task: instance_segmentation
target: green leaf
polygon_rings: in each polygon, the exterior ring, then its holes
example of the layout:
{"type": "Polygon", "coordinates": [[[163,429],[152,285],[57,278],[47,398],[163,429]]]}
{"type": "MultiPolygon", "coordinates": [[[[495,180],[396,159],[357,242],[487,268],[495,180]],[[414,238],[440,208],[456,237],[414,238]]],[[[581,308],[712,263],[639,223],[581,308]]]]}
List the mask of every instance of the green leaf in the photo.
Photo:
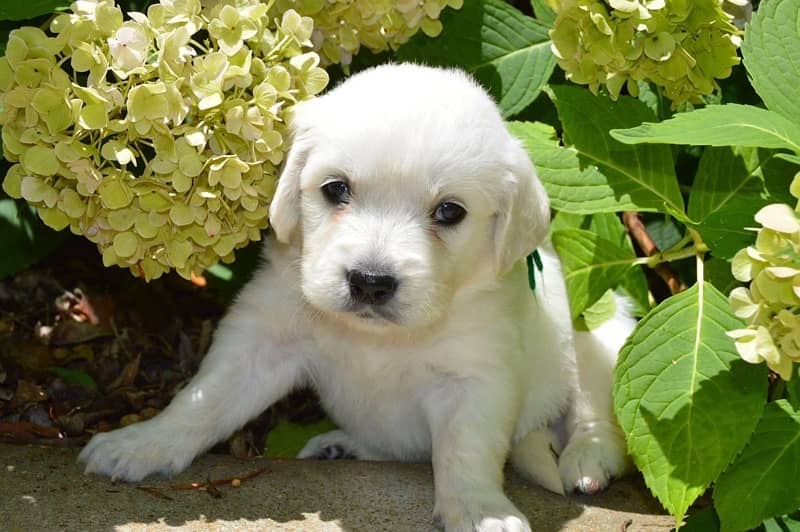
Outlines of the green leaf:
{"type": "Polygon", "coordinates": [[[73,370],[61,367],[50,367],[49,370],[67,383],[81,386],[89,390],[97,390],[97,385],[91,376],[84,372],[83,371],[73,370]]]}
{"type": "Polygon", "coordinates": [[[591,331],[599,327],[614,316],[617,312],[617,306],[613,289],[609,289],[593,304],[584,310],[578,319],[576,328],[591,331]]]}
{"type": "Polygon", "coordinates": [[[311,437],[336,429],[336,426],[328,419],[326,418],[316,423],[310,424],[302,424],[286,421],[282,421],[269,432],[266,441],[266,455],[270,458],[295,458],[300,451],[311,437]]]}
{"type": "Polygon", "coordinates": [[[745,530],[758,525],[765,519],[792,512],[800,508],[800,492],[795,483],[800,474],[800,412],[793,410],[788,401],[780,400],[767,405],[751,439],[738,458],[722,475],[716,483],[714,495],[715,506],[719,515],[723,530],[745,530]]]}
{"type": "MultiPolygon", "coordinates": [[[[636,266],[623,276],[617,288],[630,299],[633,304],[633,314],[640,317],[645,315],[650,310],[649,295],[649,288],[643,268],[636,266]]],[[[600,237],[608,240],[621,247],[630,251],[630,257],[635,257],[635,251],[629,234],[617,215],[609,213],[599,213],[592,216],[589,228],[600,237]]]]}
{"type": "Polygon", "coordinates": [[[764,149],[720,147],[705,149],[690,194],[688,213],[693,224],[716,257],[729,259],[740,249],[754,243],[755,232],[745,229],[755,225],[754,214],[768,203],[783,202],[791,204],[795,202],[788,193],[788,181],[795,171],[790,163],[775,157],[775,153],[764,149]]]}
{"type": "Polygon", "coordinates": [[[760,416],[766,400],[767,372],[765,365],[751,365],[741,359],[726,331],[742,327],[741,322],[732,315],[727,299],[710,284],[701,282],[661,303],[641,321],[621,351],[615,372],[614,397],[615,411],[628,442],[630,453],[651,491],[680,523],[690,505],[728,465],[747,442],[760,416]]]}
{"type": "Polygon", "coordinates": [[[16,1],[6,0],[0,4],[0,20],[24,20],[47,14],[53,13],[57,10],[67,8],[71,3],[67,0],[36,0],[16,1]]]}
{"type": "Polygon", "coordinates": [[[18,201],[8,198],[2,198],[0,202],[0,242],[2,242],[2,254],[0,254],[0,279],[20,271],[32,265],[46,256],[65,240],[66,234],[56,232],[44,226],[33,210],[22,201],[18,201]]]}
{"type": "Polygon", "coordinates": [[[686,519],[684,526],[680,527],[680,532],[716,532],[720,530],[719,520],[712,506],[704,509],[693,513],[686,519]]]}
{"type": "Polygon", "coordinates": [[[800,516],[795,514],[786,516],[776,517],[768,520],[763,523],[763,528],[764,532],[800,532],[800,516]]]}
{"type": "Polygon", "coordinates": [[[534,12],[535,18],[551,28],[556,18],[556,12],[549,6],[545,0],[531,0],[531,4],[534,12]]]}
{"type": "Polygon", "coordinates": [[[742,49],[744,63],[749,75],[750,82],[769,109],[777,112],[796,123],[800,123],[800,109],[797,104],[800,99],[800,13],[800,0],[762,0],[746,28],[742,49]]]}
{"type": "Polygon", "coordinates": [[[741,285],[733,276],[731,269],[731,263],[727,260],[715,257],[706,261],[704,267],[704,277],[708,281],[723,294],[727,294],[736,287],[741,285]]]}
{"type": "Polygon", "coordinates": [[[509,122],[508,127],[512,134],[521,140],[536,168],[538,175],[546,189],[553,209],[562,212],[581,214],[591,214],[601,212],[614,212],[637,209],[636,204],[628,198],[616,198],[614,191],[608,184],[608,179],[593,165],[582,165],[578,150],[573,147],[561,147],[555,131],[551,126],[537,122],[509,122]]]}
{"type": "Polygon", "coordinates": [[[444,10],[440,18],[444,28],[442,34],[434,39],[419,34],[399,49],[397,59],[442,66],[459,66],[472,73],[496,99],[504,116],[508,117],[520,112],[533,102],[552,74],[556,61],[550,50],[550,41],[547,26],[521,12],[502,0],[475,0],[465,2],[461,10],[444,10]]]}
{"type": "Polygon", "coordinates": [[[676,223],[672,218],[663,216],[655,216],[654,219],[646,220],[645,224],[647,231],[652,238],[656,245],[661,250],[668,250],[680,242],[683,237],[680,229],[676,223]]]}
{"type": "Polygon", "coordinates": [[[624,96],[615,102],[604,96],[595,96],[583,88],[572,86],[552,86],[556,106],[564,128],[564,143],[573,147],[577,154],[580,169],[592,168],[597,171],[587,175],[565,172],[559,182],[562,198],[574,197],[573,202],[590,201],[596,212],[629,210],[665,212],[685,220],[683,201],[675,174],[671,149],[666,146],[631,146],[622,144],[609,137],[609,128],[629,127],[654,118],[652,112],[640,101],[624,96]]]}
{"type": "Polygon", "coordinates": [[[659,123],[643,123],[639,126],[627,129],[611,129],[611,136],[621,142],[628,144],[655,143],[721,146],[742,146],[784,149],[800,152],[800,127],[785,117],[775,112],[751,106],[730,103],[723,105],[711,105],[695,111],[677,114],[672,118],[659,123]]]}
{"type": "Polygon", "coordinates": [[[550,230],[551,234],[559,230],[575,228],[573,229],[584,229],[589,230],[592,219],[592,216],[588,216],[559,211],[555,213],[555,214],[551,221],[550,230]]]}
{"type": "MultiPolygon", "coordinates": [[[[585,216],[562,212],[558,212],[554,218],[551,227],[551,233],[565,229],[584,229],[592,232],[599,237],[610,241],[614,244],[630,251],[630,257],[635,257],[635,251],[630,236],[617,215],[610,213],[600,213],[589,216],[585,216]]],[[[616,289],[628,297],[633,306],[632,311],[635,316],[643,316],[650,310],[649,293],[649,288],[644,271],[641,267],[633,267],[621,280],[616,289]]],[[[589,319],[587,314],[590,310],[595,313],[598,309],[589,308],[583,313],[588,325],[589,319]]],[[[596,321],[596,317],[591,319],[596,321]]]]}
{"type": "Polygon", "coordinates": [[[786,397],[794,409],[800,409],[800,378],[794,378],[786,383],[786,397]]]}
{"type": "Polygon", "coordinates": [[[800,156],[798,156],[786,153],[780,153],[776,154],[776,158],[777,157],[791,163],[795,165],[800,165],[800,156]]]}
{"type": "Polygon", "coordinates": [[[615,288],[624,275],[632,268],[635,257],[632,251],[624,248],[589,231],[577,229],[563,229],[552,233],[552,242],[561,259],[569,297],[571,315],[573,319],[577,318],[583,311],[601,298],[607,290],[615,288]]]}

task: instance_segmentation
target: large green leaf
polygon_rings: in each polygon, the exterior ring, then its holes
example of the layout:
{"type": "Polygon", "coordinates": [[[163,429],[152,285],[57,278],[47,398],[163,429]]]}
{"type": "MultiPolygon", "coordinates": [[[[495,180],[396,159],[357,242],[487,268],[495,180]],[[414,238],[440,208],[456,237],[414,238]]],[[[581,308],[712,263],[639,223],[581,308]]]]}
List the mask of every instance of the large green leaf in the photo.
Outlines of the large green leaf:
{"type": "Polygon", "coordinates": [[[796,169],[791,163],[775,157],[775,153],[770,150],[749,148],[713,147],[704,150],[690,195],[688,213],[692,222],[716,257],[731,258],[740,249],[753,243],[756,234],[747,228],[753,227],[755,213],[768,203],[783,202],[792,204],[796,201],[788,193],[790,180],[796,169]]]}
{"type": "Polygon", "coordinates": [[[606,178],[595,165],[582,165],[578,150],[573,147],[562,147],[552,126],[537,122],[508,122],[509,130],[522,141],[536,168],[537,172],[547,191],[553,208],[557,211],[580,214],[591,214],[601,212],[613,212],[638,209],[636,203],[627,195],[618,197],[606,178]]]}
{"type": "Polygon", "coordinates": [[[9,0],[5,0],[0,3],[0,20],[24,20],[55,12],[58,9],[67,7],[71,4],[69,0],[27,0],[23,1],[9,0]]]}
{"type": "Polygon", "coordinates": [[[628,442],[630,453],[652,492],[679,522],[690,505],[729,464],[747,442],[761,414],[766,399],[767,373],[765,365],[751,365],[741,359],[726,331],[742,327],[741,322],[732,315],[727,299],[709,283],[700,282],[689,289],[664,301],[642,320],[621,351],[615,374],[614,395],[615,411],[628,442]]]}
{"type": "Polygon", "coordinates": [[[531,0],[531,3],[536,19],[547,25],[548,27],[552,27],[556,17],[556,13],[548,4],[546,0],[531,0]]]}
{"type": "MultiPolygon", "coordinates": [[[[630,236],[617,215],[610,213],[598,213],[590,216],[578,215],[559,211],[554,218],[550,230],[554,232],[565,229],[580,229],[587,230],[619,247],[630,251],[629,257],[634,257],[635,253],[630,236]]],[[[633,314],[640,317],[645,315],[650,310],[649,295],[649,287],[643,269],[639,267],[634,267],[623,276],[616,288],[628,297],[633,306],[633,314]]],[[[595,309],[589,308],[584,313],[584,318],[589,310],[595,314],[602,309],[608,308],[608,304],[598,301],[599,307],[595,309]]]]}
{"type": "Polygon", "coordinates": [[[596,169],[587,173],[565,172],[558,177],[558,184],[565,189],[560,193],[563,199],[575,193],[576,202],[589,201],[602,211],[629,210],[666,212],[685,220],[683,201],[674,171],[671,148],[664,146],[631,146],[620,143],[611,138],[608,132],[609,128],[623,128],[654,119],[652,112],[640,101],[624,96],[615,102],[604,96],[596,96],[581,87],[566,86],[552,86],[556,106],[564,129],[564,143],[576,151],[580,168],[596,169]]]}
{"type": "Polygon", "coordinates": [[[742,52],[751,83],[768,108],[781,114],[796,123],[800,123],[800,108],[797,104],[800,100],[800,0],[762,0],[746,29],[742,52]]]}
{"type": "Polygon", "coordinates": [[[767,405],[750,441],[736,461],[725,471],[716,483],[714,494],[714,501],[724,531],[746,530],[756,526],[766,519],[795,511],[800,507],[800,490],[797,485],[797,480],[800,476],[800,412],[793,410],[788,401],[780,400],[767,405]]]}
{"type": "Polygon", "coordinates": [[[731,269],[731,262],[721,258],[713,257],[705,261],[704,268],[704,278],[713,285],[723,294],[729,294],[735,287],[740,286],[740,282],[734,278],[731,269]]]}
{"type": "Polygon", "coordinates": [[[511,116],[521,111],[533,102],[549,79],[556,64],[555,59],[550,50],[550,39],[546,25],[526,15],[502,0],[473,0],[464,3],[462,10],[445,10],[441,17],[444,29],[441,35],[433,39],[420,34],[401,47],[397,54],[399,59],[443,66],[460,66],[473,74],[495,97],[504,116],[511,116]]]}
{"type": "Polygon", "coordinates": [[[561,259],[569,297],[570,309],[573,319],[577,317],[587,308],[599,300],[608,289],[616,288],[623,276],[632,268],[635,257],[632,251],[600,237],[594,232],[578,229],[562,229],[552,233],[552,242],[561,259]]]}
{"type": "Polygon", "coordinates": [[[627,129],[613,128],[610,135],[621,142],[629,144],[653,143],[722,146],[742,146],[784,149],[800,152],[800,126],[776,112],[752,106],[729,103],[724,105],[712,105],[695,111],[677,114],[672,118],[659,123],[643,123],[639,126],[627,129]]]}
{"type": "MultiPolygon", "coordinates": [[[[617,289],[627,296],[633,305],[633,314],[640,317],[644,316],[650,309],[649,294],[649,286],[643,268],[636,266],[629,270],[622,278],[617,289]]],[[[630,252],[630,257],[635,257],[635,251],[628,232],[617,215],[609,213],[598,213],[591,216],[590,229],[600,237],[608,240],[630,252]]]]}

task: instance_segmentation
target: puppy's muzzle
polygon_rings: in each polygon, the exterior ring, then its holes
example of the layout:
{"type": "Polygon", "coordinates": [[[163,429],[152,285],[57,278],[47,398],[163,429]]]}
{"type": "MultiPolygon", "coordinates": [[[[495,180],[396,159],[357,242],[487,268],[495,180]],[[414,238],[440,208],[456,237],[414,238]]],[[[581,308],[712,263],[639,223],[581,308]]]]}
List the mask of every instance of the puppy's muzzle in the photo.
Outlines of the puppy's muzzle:
{"type": "Polygon", "coordinates": [[[357,304],[382,305],[389,301],[393,296],[396,291],[398,284],[396,277],[379,272],[353,270],[347,271],[347,279],[349,286],[349,291],[353,302],[357,304]]]}

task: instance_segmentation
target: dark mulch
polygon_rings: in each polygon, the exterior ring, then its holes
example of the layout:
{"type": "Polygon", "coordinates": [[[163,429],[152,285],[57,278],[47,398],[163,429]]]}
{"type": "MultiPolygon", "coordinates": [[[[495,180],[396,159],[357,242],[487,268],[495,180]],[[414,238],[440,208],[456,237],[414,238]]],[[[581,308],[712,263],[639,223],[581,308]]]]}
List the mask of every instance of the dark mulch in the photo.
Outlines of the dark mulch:
{"type": "MultiPolygon", "coordinates": [[[[95,246],[76,236],[37,266],[0,281],[0,441],[24,444],[83,445],[93,434],[140,421],[158,414],[196,371],[212,339],[214,328],[230,301],[224,290],[202,285],[204,278],[189,282],[173,274],[147,284],[119,267],[104,268],[95,246]]],[[[282,419],[303,422],[316,422],[323,416],[314,395],[302,391],[274,406],[214,450],[245,457],[261,454],[268,431],[282,419]]]]}

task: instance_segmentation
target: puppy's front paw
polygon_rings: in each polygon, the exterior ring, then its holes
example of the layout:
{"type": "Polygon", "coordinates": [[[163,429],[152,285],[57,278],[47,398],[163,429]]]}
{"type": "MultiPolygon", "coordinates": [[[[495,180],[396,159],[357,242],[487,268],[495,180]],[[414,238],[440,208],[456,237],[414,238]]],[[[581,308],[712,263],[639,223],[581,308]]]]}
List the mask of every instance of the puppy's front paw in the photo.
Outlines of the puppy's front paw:
{"type": "Polygon", "coordinates": [[[360,457],[355,445],[352,440],[346,433],[341,430],[335,430],[311,438],[299,453],[297,457],[301,459],[323,459],[327,460],[338,459],[356,459],[360,457]]]}
{"type": "Polygon", "coordinates": [[[595,494],[606,488],[611,479],[624,475],[632,466],[626,451],[626,445],[623,437],[618,428],[606,422],[588,424],[575,432],[559,458],[559,470],[566,492],[576,490],[586,494],[595,494]]]}
{"type": "Polygon", "coordinates": [[[447,532],[530,532],[531,528],[529,522],[521,512],[502,494],[497,494],[493,496],[484,496],[466,499],[462,497],[451,497],[437,498],[434,514],[434,521],[447,532]]]}
{"type": "Polygon", "coordinates": [[[182,471],[190,463],[194,456],[191,446],[169,429],[164,429],[156,420],[149,420],[107,433],[96,434],[81,452],[77,460],[86,464],[85,473],[94,473],[110,476],[113,480],[138,481],[153,473],[160,473],[169,475],[182,471]]]}

